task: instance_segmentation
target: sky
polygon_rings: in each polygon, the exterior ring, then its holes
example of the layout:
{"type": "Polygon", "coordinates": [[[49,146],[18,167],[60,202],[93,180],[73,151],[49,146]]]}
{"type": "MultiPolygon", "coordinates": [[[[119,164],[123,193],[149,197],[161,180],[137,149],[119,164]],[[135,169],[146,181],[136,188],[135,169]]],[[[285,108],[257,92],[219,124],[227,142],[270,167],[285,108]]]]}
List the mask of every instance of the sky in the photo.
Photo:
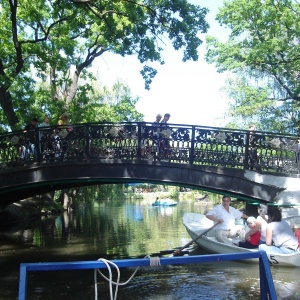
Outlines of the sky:
{"type": "MultiPolygon", "coordinates": [[[[228,101],[225,94],[219,90],[225,85],[226,75],[218,73],[213,65],[207,64],[204,59],[205,49],[205,35],[200,35],[203,43],[199,48],[199,58],[197,62],[192,61],[182,62],[182,52],[173,50],[170,42],[163,54],[165,62],[162,66],[158,64],[154,66],[158,72],[153,80],[149,90],[145,90],[144,85],[144,81],[140,73],[142,66],[136,57],[131,56],[123,57],[108,53],[104,53],[97,61],[94,65],[98,74],[106,74],[100,76],[99,81],[103,84],[110,86],[118,80],[121,80],[129,85],[133,97],[139,97],[140,99],[136,105],[137,110],[145,116],[144,120],[148,122],[154,122],[157,114],[171,113],[171,117],[168,123],[198,125],[222,127],[229,121],[224,118],[224,113],[228,107],[228,101]]],[[[208,7],[210,11],[206,18],[210,26],[207,34],[221,38],[225,38],[229,35],[227,30],[219,26],[215,18],[218,8],[222,6],[223,0],[193,0],[189,1],[204,7],[208,7]]]]}

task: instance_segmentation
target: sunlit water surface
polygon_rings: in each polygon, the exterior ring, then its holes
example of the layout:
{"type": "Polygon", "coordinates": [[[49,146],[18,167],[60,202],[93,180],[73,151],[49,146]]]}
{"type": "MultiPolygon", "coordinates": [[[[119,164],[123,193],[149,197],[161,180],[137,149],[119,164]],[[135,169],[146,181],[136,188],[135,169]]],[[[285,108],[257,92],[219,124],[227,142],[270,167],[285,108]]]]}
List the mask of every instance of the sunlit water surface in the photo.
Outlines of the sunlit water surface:
{"type": "MultiPolygon", "coordinates": [[[[0,232],[0,299],[18,299],[19,264],[27,262],[77,261],[95,260],[100,258],[111,259],[118,259],[134,257],[141,257],[164,250],[172,249],[186,244],[191,240],[182,224],[182,217],[185,212],[195,212],[204,213],[211,207],[207,204],[202,204],[193,200],[178,201],[178,207],[153,207],[150,200],[137,201],[139,200],[97,201],[93,207],[82,206],[71,214],[64,213],[60,216],[26,224],[22,224],[5,232],[0,232]]],[[[219,262],[194,265],[141,268],[127,285],[119,287],[117,299],[125,300],[140,299],[158,300],[163,299],[171,300],[182,299],[260,299],[258,265],[239,262],[219,262]]],[[[94,274],[92,270],[85,271],[37,272],[28,274],[27,289],[27,299],[85,299],[95,299],[94,274]]],[[[300,299],[300,275],[299,268],[271,268],[278,299],[300,299]]],[[[109,284],[98,275],[98,299],[110,299],[109,284]]],[[[121,282],[126,282],[135,269],[121,269],[121,282]]],[[[195,248],[189,255],[204,253],[195,248]]]]}

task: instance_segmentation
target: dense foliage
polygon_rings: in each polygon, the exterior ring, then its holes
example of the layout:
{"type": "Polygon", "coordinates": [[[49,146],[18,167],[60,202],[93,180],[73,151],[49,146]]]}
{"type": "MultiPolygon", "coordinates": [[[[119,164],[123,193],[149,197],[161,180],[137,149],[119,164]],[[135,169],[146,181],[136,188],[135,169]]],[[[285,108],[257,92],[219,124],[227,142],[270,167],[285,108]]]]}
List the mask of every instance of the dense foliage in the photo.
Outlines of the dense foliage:
{"type": "Polygon", "coordinates": [[[220,24],[229,28],[231,32],[228,40],[223,42],[213,37],[207,37],[207,61],[216,64],[220,72],[227,71],[237,74],[228,81],[227,92],[232,100],[231,116],[236,117],[236,121],[247,123],[256,122],[261,130],[276,131],[284,133],[293,133],[300,132],[300,58],[299,54],[300,24],[300,7],[298,1],[286,0],[233,0],[225,1],[216,18],[220,24]]]}
{"type": "MultiPolygon", "coordinates": [[[[68,0],[64,1],[50,0],[2,0],[0,6],[0,39],[1,43],[0,54],[0,123],[9,128],[15,129],[22,126],[33,116],[37,116],[43,110],[57,116],[64,111],[76,111],[84,106],[89,105],[88,112],[90,112],[91,105],[90,101],[93,90],[93,79],[89,70],[94,60],[107,51],[124,56],[135,55],[143,66],[141,72],[147,89],[157,71],[150,66],[152,62],[164,63],[161,53],[168,39],[176,50],[183,49],[183,61],[198,59],[197,48],[202,42],[198,35],[207,31],[208,25],[205,20],[207,9],[191,4],[186,0],[145,0],[141,1],[121,0],[68,0]]],[[[78,120],[74,118],[72,122],[78,122],[87,117],[80,116],[78,120]]],[[[95,96],[92,101],[98,101],[95,96]]]]}

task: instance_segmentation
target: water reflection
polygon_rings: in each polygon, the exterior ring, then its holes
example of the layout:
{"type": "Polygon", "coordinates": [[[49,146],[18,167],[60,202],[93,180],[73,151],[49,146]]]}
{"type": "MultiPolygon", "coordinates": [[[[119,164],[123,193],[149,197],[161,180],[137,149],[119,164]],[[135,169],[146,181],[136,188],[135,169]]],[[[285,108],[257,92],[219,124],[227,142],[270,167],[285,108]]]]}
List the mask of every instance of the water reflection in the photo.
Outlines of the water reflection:
{"type": "Polygon", "coordinates": [[[172,215],[174,209],[177,209],[177,207],[165,207],[161,206],[163,207],[156,207],[156,209],[160,211],[161,216],[168,216],[172,215]]]}
{"type": "Polygon", "coordinates": [[[272,273],[278,298],[279,299],[300,299],[300,279],[299,268],[289,268],[275,269],[276,268],[272,269],[272,273]]]}
{"type": "MultiPolygon", "coordinates": [[[[191,240],[182,224],[182,217],[185,212],[197,212],[202,213],[210,209],[208,204],[203,205],[190,200],[180,201],[176,207],[152,207],[153,200],[143,200],[139,201],[127,200],[123,201],[101,201],[95,202],[94,206],[86,206],[82,204],[78,210],[71,213],[65,213],[55,218],[46,218],[38,222],[31,222],[0,233],[0,299],[17,299],[19,263],[24,262],[55,261],[93,260],[101,257],[111,259],[140,256],[184,245],[191,240]]],[[[141,268],[131,283],[127,286],[120,288],[118,299],[213,299],[259,299],[259,278],[257,265],[234,262],[221,262],[216,264],[209,264],[152,268],[141,268]]],[[[30,274],[28,285],[28,299],[93,299],[93,275],[91,271],[77,272],[49,272],[34,274],[30,274]]],[[[299,268],[276,269],[272,269],[278,299],[299,299],[300,290],[299,283],[299,268]]],[[[100,281],[101,299],[109,299],[109,291],[107,282],[100,281]]],[[[121,271],[123,281],[127,280],[132,273],[131,269],[121,271]]],[[[191,255],[202,253],[198,248],[191,255]]]]}

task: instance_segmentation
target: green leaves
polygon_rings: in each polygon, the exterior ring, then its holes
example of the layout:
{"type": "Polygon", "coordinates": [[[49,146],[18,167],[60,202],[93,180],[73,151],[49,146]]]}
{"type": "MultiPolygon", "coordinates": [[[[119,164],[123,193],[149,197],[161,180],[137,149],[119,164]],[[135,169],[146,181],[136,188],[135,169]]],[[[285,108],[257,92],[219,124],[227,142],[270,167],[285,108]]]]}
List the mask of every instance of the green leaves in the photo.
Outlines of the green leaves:
{"type": "MultiPolygon", "coordinates": [[[[225,1],[217,16],[218,21],[223,25],[231,29],[231,33],[227,42],[221,42],[212,37],[207,37],[207,51],[206,58],[207,62],[215,64],[220,72],[229,71],[237,74],[237,78],[245,77],[248,86],[240,83],[229,86],[227,90],[236,102],[232,113],[244,118],[246,114],[258,115],[259,121],[263,123],[263,118],[282,116],[282,121],[293,122],[288,110],[284,117],[282,108],[284,102],[300,102],[300,54],[300,43],[299,18],[300,8],[298,4],[293,1],[286,0],[282,1],[268,0],[233,0],[225,1]],[[272,109],[268,108],[272,104],[272,109]],[[239,90],[237,94],[237,85],[239,90]]],[[[290,124],[281,128],[290,129],[294,126],[290,124]]],[[[296,123],[290,133],[296,130],[296,123]]]]}
{"type": "MultiPolygon", "coordinates": [[[[156,73],[151,64],[155,62],[164,63],[161,54],[165,44],[170,40],[176,50],[183,50],[183,61],[198,59],[198,48],[202,42],[198,35],[207,31],[208,25],[205,20],[207,9],[191,4],[186,0],[148,0],[138,1],[116,0],[96,0],[92,1],[72,0],[65,1],[31,0],[13,1],[3,0],[0,5],[0,39],[1,43],[0,54],[0,99],[2,119],[8,119],[6,124],[13,128],[28,122],[29,114],[18,114],[18,110],[23,110],[20,100],[15,96],[19,95],[15,84],[20,77],[26,86],[26,80],[30,78],[30,84],[34,84],[30,91],[22,89],[23,93],[32,93],[31,102],[27,102],[27,107],[34,107],[38,98],[42,95],[41,89],[45,88],[45,94],[49,95],[48,102],[45,106],[54,110],[58,107],[63,110],[70,109],[72,102],[78,101],[77,96],[83,101],[85,90],[80,81],[84,71],[88,69],[98,57],[107,51],[124,56],[129,55],[136,55],[141,63],[142,74],[147,89],[156,73]],[[38,89],[38,95],[34,95],[38,89]]],[[[88,105],[88,97],[84,101],[88,105]]]]}

